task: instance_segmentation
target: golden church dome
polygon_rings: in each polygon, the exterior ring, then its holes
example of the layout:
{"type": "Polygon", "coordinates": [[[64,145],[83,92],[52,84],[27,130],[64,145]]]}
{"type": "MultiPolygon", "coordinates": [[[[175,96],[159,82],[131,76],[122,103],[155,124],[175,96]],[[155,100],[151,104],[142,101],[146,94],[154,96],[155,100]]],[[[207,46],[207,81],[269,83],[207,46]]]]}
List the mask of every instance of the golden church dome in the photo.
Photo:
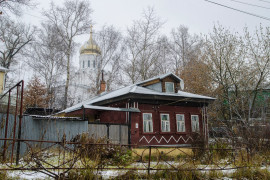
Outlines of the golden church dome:
{"type": "Polygon", "coordinates": [[[99,47],[94,41],[92,38],[92,26],[91,28],[90,37],[88,41],[80,48],[80,54],[99,54],[100,56],[101,52],[101,51],[99,47]]]}

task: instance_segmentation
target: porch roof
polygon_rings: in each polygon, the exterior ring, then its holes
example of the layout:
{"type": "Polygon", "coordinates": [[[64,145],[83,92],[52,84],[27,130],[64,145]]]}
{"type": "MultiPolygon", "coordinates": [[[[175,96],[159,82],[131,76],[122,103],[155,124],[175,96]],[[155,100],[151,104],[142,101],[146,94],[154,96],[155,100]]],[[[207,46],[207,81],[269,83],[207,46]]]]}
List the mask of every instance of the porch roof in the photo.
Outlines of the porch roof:
{"type": "Polygon", "coordinates": [[[72,112],[80,109],[90,109],[97,110],[112,111],[128,112],[142,112],[139,109],[135,108],[121,108],[111,107],[101,106],[89,105],[85,105],[85,104],[81,106],[76,108],[66,109],[65,112],[66,113],[72,112]]]}

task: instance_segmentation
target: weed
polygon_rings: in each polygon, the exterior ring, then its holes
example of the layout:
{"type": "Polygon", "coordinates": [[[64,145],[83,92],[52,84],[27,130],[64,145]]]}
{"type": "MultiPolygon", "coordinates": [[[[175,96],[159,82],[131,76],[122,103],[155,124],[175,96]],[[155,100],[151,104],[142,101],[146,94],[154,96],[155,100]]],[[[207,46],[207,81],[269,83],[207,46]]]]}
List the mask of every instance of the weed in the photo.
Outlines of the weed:
{"type": "Polygon", "coordinates": [[[0,179],[2,180],[6,180],[8,178],[7,174],[8,173],[4,171],[0,171],[0,179]]]}
{"type": "Polygon", "coordinates": [[[93,169],[89,168],[83,170],[77,171],[79,170],[73,170],[69,171],[67,176],[64,178],[61,179],[70,180],[92,180],[101,179],[101,177],[97,176],[93,171],[93,169]]]}
{"type": "Polygon", "coordinates": [[[260,180],[266,180],[270,179],[270,172],[266,169],[254,168],[256,169],[252,168],[248,167],[249,168],[241,168],[236,171],[232,174],[232,178],[237,179],[242,179],[247,178],[245,179],[260,180]]]}

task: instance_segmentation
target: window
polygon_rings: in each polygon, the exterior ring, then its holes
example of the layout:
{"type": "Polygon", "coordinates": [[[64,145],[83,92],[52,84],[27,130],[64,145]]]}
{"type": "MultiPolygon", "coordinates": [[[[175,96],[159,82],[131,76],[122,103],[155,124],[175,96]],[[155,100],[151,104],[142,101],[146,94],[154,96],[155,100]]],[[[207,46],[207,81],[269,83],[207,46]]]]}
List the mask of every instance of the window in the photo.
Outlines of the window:
{"type": "Polygon", "coordinates": [[[184,114],[176,114],[176,118],[177,128],[177,132],[185,132],[186,131],[185,128],[185,119],[184,114]]]}
{"type": "Polygon", "coordinates": [[[165,88],[166,92],[173,93],[174,91],[174,83],[172,82],[165,82],[165,88]]]}
{"type": "Polygon", "coordinates": [[[90,67],[90,60],[88,60],[88,67],[90,67]]]}
{"type": "Polygon", "coordinates": [[[191,122],[192,128],[192,132],[199,132],[199,116],[197,115],[191,115],[191,122]]]}
{"type": "Polygon", "coordinates": [[[93,66],[95,69],[95,59],[93,62],[93,66]]]}
{"type": "Polygon", "coordinates": [[[162,114],[160,115],[161,117],[161,131],[164,132],[170,132],[170,123],[169,114],[162,114]]]}
{"type": "Polygon", "coordinates": [[[84,60],[83,62],[83,69],[84,67],[84,60]]]}
{"type": "Polygon", "coordinates": [[[143,131],[146,132],[153,132],[153,124],[152,117],[152,113],[143,113],[143,131]]]}

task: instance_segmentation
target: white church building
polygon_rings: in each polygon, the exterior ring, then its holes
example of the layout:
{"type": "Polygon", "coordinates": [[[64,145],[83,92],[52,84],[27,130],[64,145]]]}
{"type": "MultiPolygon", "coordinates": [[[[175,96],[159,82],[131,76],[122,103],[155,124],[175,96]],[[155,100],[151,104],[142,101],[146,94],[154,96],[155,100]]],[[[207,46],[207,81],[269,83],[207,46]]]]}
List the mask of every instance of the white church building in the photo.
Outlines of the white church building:
{"type": "Polygon", "coordinates": [[[68,104],[75,104],[91,98],[91,97],[95,95],[96,91],[96,86],[98,70],[100,69],[100,60],[101,52],[100,48],[93,39],[92,27],[91,29],[90,36],[89,40],[84,43],[80,49],[79,64],[79,69],[75,74],[74,78],[72,78],[70,83],[69,90],[70,98],[69,98],[71,102],[68,104]]]}

